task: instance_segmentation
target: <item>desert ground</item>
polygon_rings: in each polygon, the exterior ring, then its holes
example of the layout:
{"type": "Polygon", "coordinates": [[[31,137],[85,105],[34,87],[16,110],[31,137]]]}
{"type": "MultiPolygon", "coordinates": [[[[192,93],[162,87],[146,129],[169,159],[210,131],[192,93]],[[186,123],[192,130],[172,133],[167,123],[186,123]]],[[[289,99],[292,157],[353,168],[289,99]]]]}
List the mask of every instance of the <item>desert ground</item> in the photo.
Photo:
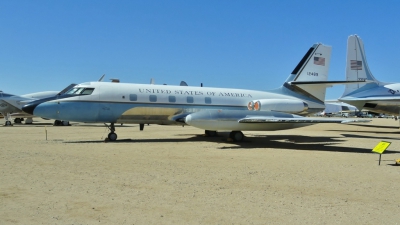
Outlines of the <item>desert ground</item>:
{"type": "Polygon", "coordinates": [[[246,139],[240,143],[230,142],[227,138],[227,133],[222,133],[217,137],[203,137],[204,131],[193,127],[146,125],[144,131],[139,131],[139,125],[117,126],[118,141],[114,142],[104,142],[109,131],[101,124],[90,124],[74,123],[67,127],[55,127],[50,120],[34,119],[34,125],[15,125],[11,127],[0,126],[0,224],[308,224],[400,224],[400,166],[395,166],[395,160],[400,158],[400,137],[399,122],[392,119],[377,118],[367,124],[320,124],[291,130],[267,132],[244,132],[246,139]],[[378,165],[379,155],[370,151],[382,140],[393,142],[382,156],[381,166],[378,165]]]}

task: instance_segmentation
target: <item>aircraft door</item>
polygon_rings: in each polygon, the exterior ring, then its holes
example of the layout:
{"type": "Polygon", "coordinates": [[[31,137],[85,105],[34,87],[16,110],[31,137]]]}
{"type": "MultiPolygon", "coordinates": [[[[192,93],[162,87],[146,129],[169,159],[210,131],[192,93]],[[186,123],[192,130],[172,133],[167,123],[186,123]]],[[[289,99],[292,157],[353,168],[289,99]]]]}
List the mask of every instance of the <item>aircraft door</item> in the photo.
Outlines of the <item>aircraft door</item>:
{"type": "Polygon", "coordinates": [[[108,93],[107,91],[102,89],[100,92],[99,96],[99,100],[101,99],[103,101],[99,101],[98,107],[98,117],[97,122],[109,122],[107,123],[116,122],[114,116],[111,103],[110,102],[110,101],[113,96],[108,93]]]}

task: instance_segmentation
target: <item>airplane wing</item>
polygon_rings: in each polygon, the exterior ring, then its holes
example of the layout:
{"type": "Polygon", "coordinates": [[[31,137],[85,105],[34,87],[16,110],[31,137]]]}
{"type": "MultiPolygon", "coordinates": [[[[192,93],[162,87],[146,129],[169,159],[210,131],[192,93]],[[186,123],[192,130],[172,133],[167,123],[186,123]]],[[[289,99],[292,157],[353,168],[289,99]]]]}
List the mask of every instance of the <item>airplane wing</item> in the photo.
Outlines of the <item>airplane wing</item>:
{"type": "Polygon", "coordinates": [[[18,108],[18,107],[14,105],[15,103],[11,101],[7,101],[7,99],[0,99],[0,111],[5,112],[17,112],[22,110],[18,108]]]}
{"type": "Polygon", "coordinates": [[[330,118],[313,118],[309,117],[291,118],[281,118],[273,117],[275,118],[267,117],[258,116],[254,117],[248,117],[241,119],[238,120],[239,123],[354,123],[365,122],[369,122],[372,120],[352,119],[330,118]]]}
{"type": "Polygon", "coordinates": [[[256,111],[234,110],[204,110],[206,111],[201,111],[190,114],[185,117],[185,121],[188,125],[207,130],[250,130],[265,131],[289,129],[298,127],[307,126],[318,123],[340,123],[344,124],[356,122],[368,122],[371,120],[363,120],[365,119],[356,120],[345,118],[318,118],[306,117],[285,113],[270,111],[256,111]]]}

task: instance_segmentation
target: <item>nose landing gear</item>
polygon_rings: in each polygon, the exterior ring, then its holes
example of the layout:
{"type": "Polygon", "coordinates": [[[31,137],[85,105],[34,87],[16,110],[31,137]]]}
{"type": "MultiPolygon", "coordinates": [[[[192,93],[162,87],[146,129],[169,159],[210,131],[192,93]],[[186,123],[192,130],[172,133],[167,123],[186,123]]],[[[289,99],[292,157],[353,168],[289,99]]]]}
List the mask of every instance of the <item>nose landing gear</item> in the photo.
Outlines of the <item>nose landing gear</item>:
{"type": "Polygon", "coordinates": [[[110,133],[108,135],[108,140],[111,141],[116,141],[117,139],[117,134],[115,132],[115,127],[114,123],[111,123],[110,126],[106,124],[105,125],[110,131],[110,133]]]}

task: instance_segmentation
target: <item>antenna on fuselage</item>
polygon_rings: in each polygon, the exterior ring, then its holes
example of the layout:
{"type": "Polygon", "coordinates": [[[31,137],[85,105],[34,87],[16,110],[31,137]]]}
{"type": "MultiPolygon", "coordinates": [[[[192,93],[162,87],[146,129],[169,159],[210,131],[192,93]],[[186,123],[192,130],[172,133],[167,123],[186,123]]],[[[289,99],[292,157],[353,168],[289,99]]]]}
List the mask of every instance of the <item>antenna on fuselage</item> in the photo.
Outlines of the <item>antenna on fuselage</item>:
{"type": "Polygon", "coordinates": [[[105,75],[106,74],[103,74],[98,81],[99,82],[101,82],[103,79],[105,75]]]}
{"type": "Polygon", "coordinates": [[[111,82],[118,83],[120,82],[120,80],[115,78],[111,78],[111,80],[110,78],[111,82]]]}

